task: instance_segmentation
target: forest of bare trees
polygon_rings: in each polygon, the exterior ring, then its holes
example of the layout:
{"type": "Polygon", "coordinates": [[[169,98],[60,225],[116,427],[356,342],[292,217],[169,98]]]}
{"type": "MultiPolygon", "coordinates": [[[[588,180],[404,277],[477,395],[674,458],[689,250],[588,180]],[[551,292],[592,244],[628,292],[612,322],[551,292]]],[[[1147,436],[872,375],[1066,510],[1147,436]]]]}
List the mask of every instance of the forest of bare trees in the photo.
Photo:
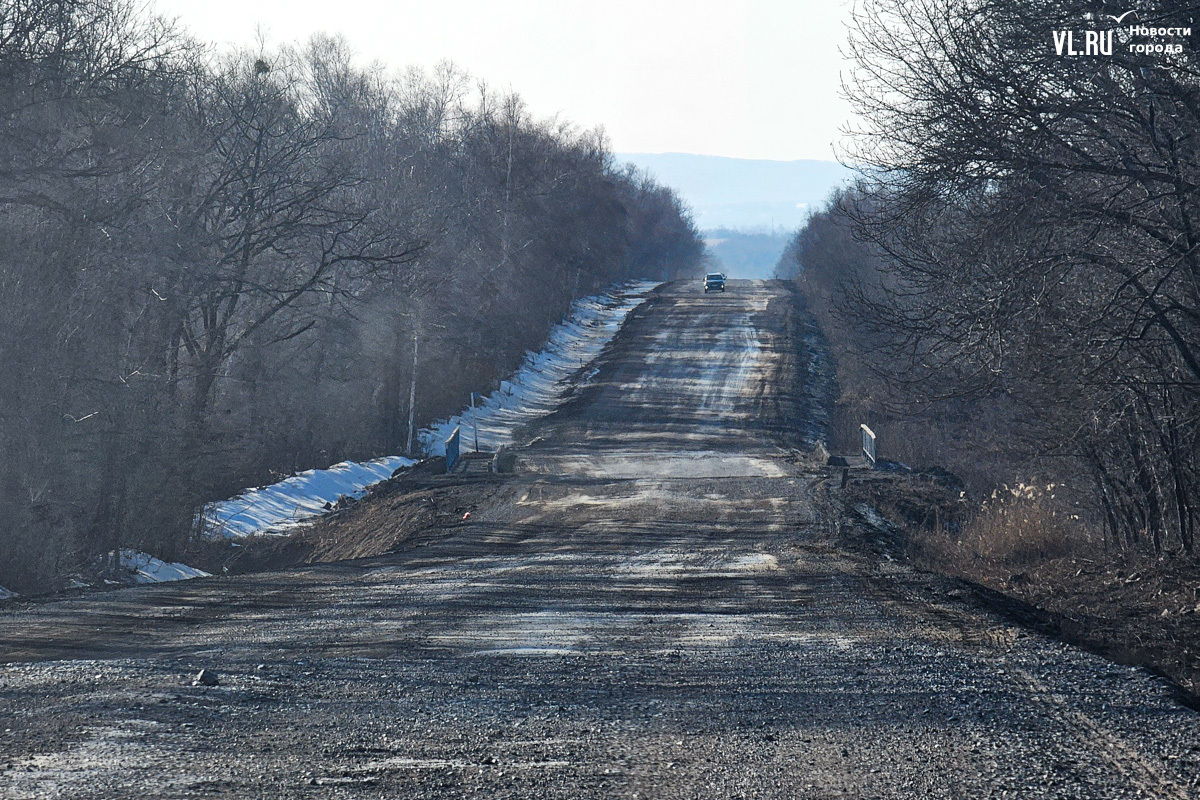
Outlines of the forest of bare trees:
{"type": "Polygon", "coordinates": [[[847,159],[864,166],[864,180],[836,196],[794,239],[780,266],[783,274],[795,274],[837,353],[847,419],[880,418],[893,456],[954,467],[982,491],[1018,479],[1054,482],[1108,547],[1158,556],[1194,556],[1200,512],[1200,94],[1200,9],[1191,3],[1138,3],[1137,16],[1120,27],[1112,20],[1128,7],[1073,0],[868,0],[859,7],[849,49],[857,66],[846,88],[863,121],[847,159]],[[1113,31],[1113,55],[1061,56],[1053,43],[1055,31],[1113,31]],[[1176,46],[1149,53],[1130,24],[1176,31],[1155,41],[1176,46]]]}
{"type": "Polygon", "coordinates": [[[688,212],[672,192],[615,163],[601,134],[531,117],[519,96],[492,91],[450,66],[401,74],[357,66],[343,41],[319,35],[302,47],[266,45],[218,54],[125,0],[0,0],[0,454],[0,583],[17,591],[52,587],[67,573],[121,546],[172,556],[189,542],[200,504],[299,469],[406,450],[409,439],[409,386],[415,380],[417,425],[463,405],[469,390],[487,388],[537,346],[574,298],[627,278],[666,278],[695,269],[704,251],[688,212]]]}

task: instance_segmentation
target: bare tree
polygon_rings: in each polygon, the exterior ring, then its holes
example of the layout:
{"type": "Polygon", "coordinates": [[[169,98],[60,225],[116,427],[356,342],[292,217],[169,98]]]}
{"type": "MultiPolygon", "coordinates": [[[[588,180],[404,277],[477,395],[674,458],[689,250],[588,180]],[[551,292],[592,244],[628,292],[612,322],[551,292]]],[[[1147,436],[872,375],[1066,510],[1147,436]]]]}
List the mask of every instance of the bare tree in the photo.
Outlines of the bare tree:
{"type": "Polygon", "coordinates": [[[540,343],[577,293],[634,275],[665,277],[689,268],[700,244],[684,210],[668,191],[636,185],[616,170],[601,137],[556,121],[534,120],[516,95],[496,96],[450,64],[393,78],[380,68],[359,69],[344,41],[320,35],[303,48],[269,46],[217,56],[123,0],[0,0],[0,349],[0,493],[0,548],[15,555],[0,566],[0,584],[35,591],[130,546],[172,557],[189,546],[202,504],[291,471],[399,451],[407,418],[419,425],[458,408],[468,391],[488,388],[540,343]],[[676,236],[662,257],[641,261],[636,253],[664,252],[654,237],[676,236]],[[653,207],[662,225],[634,226],[653,207]],[[414,335],[422,336],[420,362],[411,358],[414,335]]]}
{"type": "MultiPolygon", "coordinates": [[[[860,6],[850,48],[858,66],[848,89],[865,124],[849,157],[870,166],[869,198],[842,209],[883,257],[884,273],[847,286],[844,294],[875,343],[882,369],[909,395],[935,399],[995,397],[1025,410],[1019,445],[1032,452],[1069,457],[1090,471],[1112,539],[1132,546],[1193,550],[1198,480],[1195,431],[1200,427],[1200,263],[1195,236],[1200,158],[1195,138],[1200,80],[1194,48],[1157,56],[1118,46],[1110,58],[1072,58],[1058,55],[1049,32],[1109,25],[1091,4],[1062,0],[1031,4],[972,0],[871,1],[860,6]]],[[[1196,30],[1196,9],[1164,3],[1138,10],[1146,25],[1196,30]]]]}

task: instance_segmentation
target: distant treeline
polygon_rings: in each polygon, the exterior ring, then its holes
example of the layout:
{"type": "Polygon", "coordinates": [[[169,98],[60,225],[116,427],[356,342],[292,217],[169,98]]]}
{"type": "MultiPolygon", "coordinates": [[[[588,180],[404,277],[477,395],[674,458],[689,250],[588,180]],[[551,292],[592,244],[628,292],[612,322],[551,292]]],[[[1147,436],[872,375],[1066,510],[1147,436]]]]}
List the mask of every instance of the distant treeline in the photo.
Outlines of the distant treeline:
{"type": "Polygon", "coordinates": [[[717,228],[703,231],[711,259],[710,268],[720,270],[735,278],[763,278],[771,275],[789,238],[789,231],[785,228],[772,229],[764,227],[745,229],[717,228]]]}
{"type": "Polygon", "coordinates": [[[850,160],[869,166],[858,188],[840,193],[795,236],[780,268],[794,274],[832,341],[842,385],[842,446],[850,446],[857,421],[875,421],[884,453],[923,464],[951,465],[984,491],[1004,482],[1042,478],[1046,493],[1079,505],[1079,514],[1110,547],[1156,555],[1195,554],[1200,501],[1200,15],[1194,4],[1142,3],[1137,10],[1142,25],[1189,27],[1193,33],[1176,55],[1142,55],[1125,46],[1129,31],[1118,27],[1112,57],[1060,57],[1052,44],[1052,31],[1116,28],[1093,1],[1011,2],[869,0],[859,8],[850,47],[858,65],[848,88],[864,123],[850,160]]]}
{"type": "Polygon", "coordinates": [[[671,191],[615,163],[601,134],[531,117],[518,96],[491,91],[450,66],[398,76],[356,67],[343,41],[318,35],[302,48],[265,46],[217,55],[127,0],[0,0],[0,554],[0,584],[21,591],[42,587],[122,546],[171,557],[189,541],[202,503],[299,469],[406,450],[413,381],[416,425],[463,405],[469,389],[486,389],[540,343],[574,298],[627,278],[664,278],[697,271],[704,249],[687,211],[671,191]]]}

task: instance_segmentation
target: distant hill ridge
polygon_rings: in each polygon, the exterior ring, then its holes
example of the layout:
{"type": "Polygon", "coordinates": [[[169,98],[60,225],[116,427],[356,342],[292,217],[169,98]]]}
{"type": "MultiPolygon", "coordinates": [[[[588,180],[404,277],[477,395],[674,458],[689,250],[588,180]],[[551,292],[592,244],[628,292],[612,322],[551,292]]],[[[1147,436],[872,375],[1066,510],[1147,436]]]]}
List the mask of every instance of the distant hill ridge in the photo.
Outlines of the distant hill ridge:
{"type": "Polygon", "coordinates": [[[835,161],[813,160],[773,161],[678,153],[617,153],[617,158],[649,171],[661,182],[676,189],[693,208],[699,228],[796,228],[804,221],[808,208],[820,205],[833,189],[851,176],[853,171],[835,161]]]}

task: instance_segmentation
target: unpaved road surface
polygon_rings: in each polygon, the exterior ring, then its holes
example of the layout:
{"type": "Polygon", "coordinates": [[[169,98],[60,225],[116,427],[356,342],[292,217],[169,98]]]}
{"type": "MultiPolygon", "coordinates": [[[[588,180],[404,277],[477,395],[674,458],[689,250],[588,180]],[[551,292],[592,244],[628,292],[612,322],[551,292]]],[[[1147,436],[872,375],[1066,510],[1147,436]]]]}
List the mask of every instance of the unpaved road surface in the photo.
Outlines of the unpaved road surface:
{"type": "Polygon", "coordinates": [[[797,370],[792,303],[781,285],[732,282],[730,293],[705,296],[695,284],[667,286],[632,316],[591,379],[567,406],[533,430],[513,476],[485,478],[489,498],[460,526],[423,537],[392,556],[303,569],[97,594],[0,611],[0,795],[5,797],[486,798],[1197,798],[1200,722],[1158,679],[1017,629],[903,567],[837,551],[828,532],[841,523],[820,503],[819,472],[795,455],[797,370]],[[203,666],[220,672],[221,686],[191,686],[191,676],[203,666]]]}

